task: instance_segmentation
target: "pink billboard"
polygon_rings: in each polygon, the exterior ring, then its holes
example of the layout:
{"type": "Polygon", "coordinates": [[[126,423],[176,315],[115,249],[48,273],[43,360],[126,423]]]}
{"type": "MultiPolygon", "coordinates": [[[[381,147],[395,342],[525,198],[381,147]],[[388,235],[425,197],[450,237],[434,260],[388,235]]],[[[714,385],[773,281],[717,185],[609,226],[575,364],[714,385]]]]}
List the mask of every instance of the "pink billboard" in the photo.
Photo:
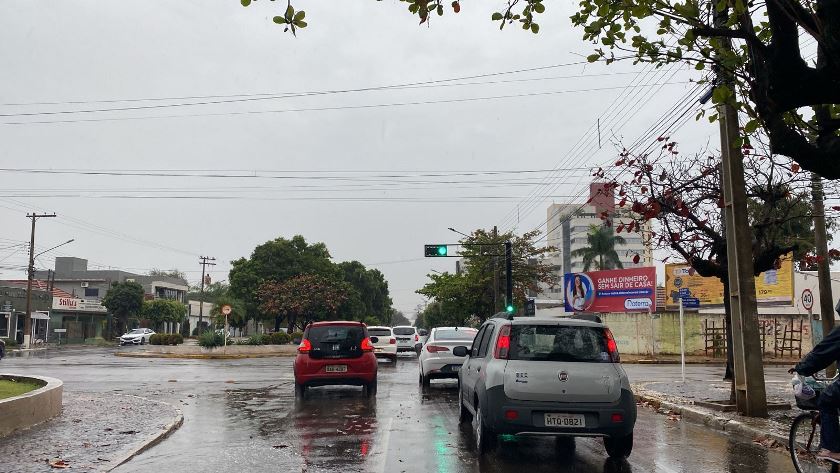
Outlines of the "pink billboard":
{"type": "Polygon", "coordinates": [[[656,271],[654,267],[630,268],[629,269],[597,271],[581,273],[568,273],[564,275],[565,308],[567,312],[604,312],[655,311],[656,271]]]}

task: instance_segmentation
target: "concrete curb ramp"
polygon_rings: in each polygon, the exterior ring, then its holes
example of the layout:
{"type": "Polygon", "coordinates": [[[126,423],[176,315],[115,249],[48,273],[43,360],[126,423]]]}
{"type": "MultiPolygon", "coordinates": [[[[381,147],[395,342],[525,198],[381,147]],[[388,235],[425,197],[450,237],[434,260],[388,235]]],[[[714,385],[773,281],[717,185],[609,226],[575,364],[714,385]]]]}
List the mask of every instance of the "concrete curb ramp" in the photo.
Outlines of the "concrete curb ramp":
{"type": "Polygon", "coordinates": [[[656,394],[651,393],[641,388],[634,388],[636,400],[645,402],[657,409],[666,409],[681,416],[684,420],[709,427],[710,429],[728,433],[749,441],[761,439],[772,439],[787,449],[789,437],[770,431],[761,429],[730,418],[719,415],[714,411],[691,405],[679,404],[665,400],[656,394]]]}
{"type": "Polygon", "coordinates": [[[0,400],[0,438],[7,436],[19,430],[26,429],[46,421],[59,415],[62,411],[63,383],[60,379],[41,376],[9,374],[0,374],[0,379],[9,379],[21,381],[35,381],[43,387],[18,396],[0,400]]]}
{"type": "Polygon", "coordinates": [[[153,358],[211,359],[235,359],[250,358],[296,356],[297,352],[297,345],[233,345],[225,348],[221,347],[210,349],[192,345],[180,345],[178,346],[149,346],[145,349],[135,350],[117,351],[114,355],[124,357],[153,358]]]}
{"type": "Polygon", "coordinates": [[[147,437],[141,445],[116,457],[111,460],[108,468],[103,471],[109,472],[128,462],[129,460],[153,447],[165,439],[183,425],[184,418],[181,410],[164,402],[151,400],[147,398],[140,398],[153,402],[172,407],[176,410],[177,416],[174,420],[165,426],[158,432],[147,437]]]}

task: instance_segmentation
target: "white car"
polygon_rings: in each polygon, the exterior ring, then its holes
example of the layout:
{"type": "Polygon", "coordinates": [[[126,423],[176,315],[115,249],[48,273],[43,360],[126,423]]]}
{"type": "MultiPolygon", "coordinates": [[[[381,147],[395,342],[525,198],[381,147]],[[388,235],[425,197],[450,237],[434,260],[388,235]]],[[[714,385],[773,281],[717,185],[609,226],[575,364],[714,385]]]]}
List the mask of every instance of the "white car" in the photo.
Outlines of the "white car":
{"type": "Polygon", "coordinates": [[[390,327],[380,326],[369,326],[367,328],[369,337],[374,347],[374,352],[377,358],[387,358],[396,363],[397,355],[397,341],[390,327]]]}
{"type": "Polygon", "coordinates": [[[429,386],[431,379],[444,378],[458,378],[459,371],[464,361],[463,357],[455,356],[452,351],[457,346],[464,346],[470,348],[477,333],[476,329],[465,327],[438,327],[432,329],[425,344],[422,349],[418,358],[420,384],[425,387],[429,386]]]}
{"type": "Polygon", "coordinates": [[[142,345],[149,343],[150,337],[156,333],[152,330],[147,328],[138,328],[132,330],[125,334],[120,337],[120,345],[126,345],[131,344],[138,345],[142,345]]]}
{"type": "Polygon", "coordinates": [[[397,348],[399,352],[413,351],[419,355],[422,344],[421,345],[419,334],[416,328],[412,326],[396,326],[392,329],[397,341],[397,348]]]}

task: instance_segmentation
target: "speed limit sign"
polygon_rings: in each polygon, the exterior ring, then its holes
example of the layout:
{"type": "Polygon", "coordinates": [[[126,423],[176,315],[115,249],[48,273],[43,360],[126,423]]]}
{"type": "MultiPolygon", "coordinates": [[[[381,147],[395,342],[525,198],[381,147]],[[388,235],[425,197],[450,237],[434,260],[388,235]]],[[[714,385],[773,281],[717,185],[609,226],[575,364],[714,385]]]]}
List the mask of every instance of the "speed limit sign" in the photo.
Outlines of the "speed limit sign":
{"type": "Polygon", "coordinates": [[[801,300],[802,304],[805,309],[810,311],[813,307],[814,300],[812,291],[809,289],[804,289],[801,296],[801,300]]]}

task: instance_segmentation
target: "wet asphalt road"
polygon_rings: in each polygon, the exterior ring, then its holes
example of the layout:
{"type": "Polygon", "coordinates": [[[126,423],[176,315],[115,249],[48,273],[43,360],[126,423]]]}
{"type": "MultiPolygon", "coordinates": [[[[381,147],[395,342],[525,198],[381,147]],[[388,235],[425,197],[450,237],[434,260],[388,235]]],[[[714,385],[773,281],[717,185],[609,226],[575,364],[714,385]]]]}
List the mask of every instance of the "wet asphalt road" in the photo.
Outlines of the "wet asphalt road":
{"type": "MultiPolygon", "coordinates": [[[[372,401],[365,398],[360,388],[318,388],[311,391],[304,402],[294,400],[290,357],[241,360],[188,360],[120,358],[109,349],[71,349],[24,358],[7,358],[0,362],[0,371],[39,374],[62,378],[68,391],[136,394],[172,403],[184,411],[185,424],[165,441],[114,471],[120,472],[181,471],[224,472],[274,471],[341,472],[585,472],[782,473],[794,471],[786,453],[765,449],[686,422],[674,421],[647,409],[640,409],[633,453],[627,462],[608,461],[600,439],[577,439],[576,450],[558,449],[553,439],[522,438],[501,442],[497,451],[479,459],[471,447],[472,433],[457,423],[455,382],[436,381],[426,393],[418,388],[416,359],[412,356],[401,357],[395,366],[381,361],[378,394],[372,401]]],[[[669,378],[675,367],[651,366],[627,366],[632,381],[669,378]]],[[[689,367],[689,375],[700,377],[715,373],[719,368],[689,367]]]]}

